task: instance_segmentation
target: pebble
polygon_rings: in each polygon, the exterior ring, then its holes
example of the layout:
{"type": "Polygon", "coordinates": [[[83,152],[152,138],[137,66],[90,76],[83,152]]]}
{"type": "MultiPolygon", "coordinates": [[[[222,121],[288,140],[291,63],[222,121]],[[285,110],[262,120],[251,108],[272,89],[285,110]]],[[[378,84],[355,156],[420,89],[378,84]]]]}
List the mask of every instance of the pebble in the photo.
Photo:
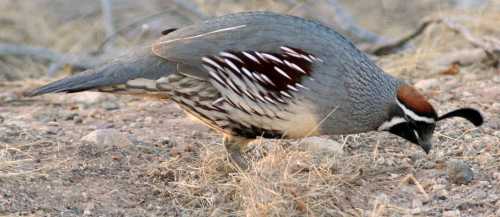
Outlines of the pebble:
{"type": "Polygon", "coordinates": [[[150,125],[151,123],[152,125],[154,121],[153,117],[149,116],[148,116],[144,118],[144,123],[150,125]]]}
{"type": "Polygon", "coordinates": [[[500,182],[500,172],[495,172],[494,171],[493,176],[499,184],[500,182]]]}
{"type": "Polygon", "coordinates": [[[483,181],[479,181],[479,184],[482,186],[489,186],[490,184],[490,182],[489,181],[481,180],[483,181]]]}
{"type": "Polygon", "coordinates": [[[160,140],[160,144],[161,144],[169,148],[170,148],[176,145],[177,144],[176,141],[170,138],[163,138],[160,140]]]}
{"type": "Polygon", "coordinates": [[[474,174],[472,170],[464,161],[460,160],[451,160],[447,162],[447,172],[448,174],[449,182],[456,184],[467,184],[473,180],[474,176],[474,174]]]}
{"type": "Polygon", "coordinates": [[[493,109],[500,110],[500,103],[498,102],[494,102],[491,107],[492,107],[493,109]]]}
{"type": "Polygon", "coordinates": [[[170,150],[170,155],[173,156],[181,156],[185,157],[193,155],[193,153],[195,150],[195,148],[193,144],[187,143],[176,143],[170,150]]]}
{"type": "Polygon", "coordinates": [[[74,119],[78,118],[79,114],[77,113],[69,113],[63,116],[64,120],[76,120],[74,119]]]}
{"type": "Polygon", "coordinates": [[[120,109],[119,108],[119,107],[118,103],[111,101],[107,101],[102,103],[102,108],[104,108],[104,109],[109,111],[114,110],[120,109]]]}
{"type": "Polygon", "coordinates": [[[434,194],[434,198],[438,200],[447,200],[449,196],[449,194],[447,190],[446,189],[442,189],[438,191],[434,194]]]}
{"type": "Polygon", "coordinates": [[[98,92],[78,92],[80,93],[71,94],[69,99],[68,100],[72,102],[79,103],[87,105],[91,105],[103,102],[108,99],[108,96],[106,94],[98,92]]]}
{"type": "Polygon", "coordinates": [[[438,79],[434,79],[435,78],[431,79],[426,79],[417,81],[414,85],[417,89],[426,90],[432,89],[433,88],[440,84],[439,83],[438,79]]]}
{"type": "Polygon", "coordinates": [[[92,212],[95,208],[95,204],[92,202],[91,202],[87,204],[83,212],[83,216],[92,216],[93,214],[93,212],[92,212]]]}
{"type": "Polygon", "coordinates": [[[51,126],[59,126],[59,123],[57,122],[51,121],[46,123],[48,124],[46,125],[51,126]]]}
{"type": "Polygon", "coordinates": [[[436,191],[443,190],[441,189],[446,189],[446,185],[442,184],[437,184],[433,186],[433,190],[436,191]]]}
{"type": "Polygon", "coordinates": [[[126,134],[122,133],[115,129],[98,129],[85,136],[81,139],[82,141],[87,142],[93,143],[97,145],[104,146],[127,146],[132,144],[131,140],[130,140],[126,134]]]}
{"type": "Polygon", "coordinates": [[[308,137],[303,139],[303,140],[299,142],[299,147],[303,147],[306,150],[315,153],[326,153],[343,154],[343,148],[341,144],[336,141],[327,138],[319,137],[308,137]]]}
{"type": "Polygon", "coordinates": [[[443,217],[458,217],[462,216],[459,214],[461,214],[459,210],[458,209],[456,210],[444,211],[443,213],[443,217]]]}

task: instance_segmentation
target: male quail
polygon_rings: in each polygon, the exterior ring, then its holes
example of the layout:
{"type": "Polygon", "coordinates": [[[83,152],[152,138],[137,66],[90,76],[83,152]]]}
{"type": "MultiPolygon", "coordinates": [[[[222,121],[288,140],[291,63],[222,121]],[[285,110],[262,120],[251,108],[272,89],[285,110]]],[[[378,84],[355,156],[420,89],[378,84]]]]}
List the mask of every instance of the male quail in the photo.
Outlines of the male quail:
{"type": "Polygon", "coordinates": [[[299,138],[313,135],[358,133],[375,130],[388,131],[419,145],[428,153],[431,147],[431,139],[437,121],[451,117],[463,117],[478,126],[484,122],[479,112],[469,108],[458,109],[439,117],[426,99],[408,84],[383,72],[348,40],[334,30],[319,23],[296,17],[264,12],[245,12],[214,18],[175,30],[167,30],[164,36],[145,48],[139,48],[100,67],[49,84],[30,92],[32,96],[55,92],[75,92],[91,90],[152,95],[172,99],[186,112],[224,135],[224,143],[232,160],[241,166],[245,166],[241,153],[242,147],[257,137],[272,138],[299,138]]]}

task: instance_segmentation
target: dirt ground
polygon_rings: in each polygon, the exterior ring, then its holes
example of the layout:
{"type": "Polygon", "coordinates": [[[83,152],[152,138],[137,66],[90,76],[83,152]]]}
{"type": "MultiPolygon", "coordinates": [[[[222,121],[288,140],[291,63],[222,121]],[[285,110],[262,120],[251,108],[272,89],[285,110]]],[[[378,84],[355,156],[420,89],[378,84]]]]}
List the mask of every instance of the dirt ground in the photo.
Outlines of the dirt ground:
{"type": "MultiPolygon", "coordinates": [[[[440,114],[464,106],[480,109],[486,121],[479,129],[458,118],[440,123],[435,134],[433,151],[427,155],[418,147],[386,133],[376,132],[354,135],[321,137],[315,139],[334,146],[308,145],[310,140],[258,140],[246,154],[252,167],[247,171],[237,171],[229,163],[219,135],[184,115],[173,102],[101,93],[57,94],[31,98],[22,97],[23,92],[55,79],[45,77],[49,63],[24,57],[0,57],[0,216],[374,216],[500,216],[500,69],[485,60],[459,66],[457,70],[435,64],[435,60],[446,54],[475,47],[460,35],[439,24],[417,38],[404,52],[376,58],[377,63],[386,71],[412,83],[428,97],[440,114]],[[450,162],[461,160],[473,170],[473,180],[465,184],[456,184],[451,180],[448,170],[450,162]],[[111,134],[114,139],[94,143],[85,138],[95,130],[111,134]]],[[[103,38],[100,16],[67,15],[75,12],[64,8],[59,1],[44,1],[52,6],[36,10],[40,6],[26,1],[5,0],[0,2],[0,23],[9,28],[0,35],[0,42],[35,44],[63,52],[90,52],[103,38]],[[56,26],[63,19],[68,23],[56,26]],[[35,18],[26,19],[28,13],[35,18]]],[[[498,24],[500,9],[491,6],[464,11],[454,11],[448,4],[436,6],[424,1],[418,8],[431,8],[424,13],[419,11],[405,15],[389,12],[405,5],[397,1],[383,1],[393,7],[373,9],[374,13],[362,13],[369,10],[365,4],[345,3],[368,29],[388,37],[396,38],[408,30],[413,30],[424,15],[435,14],[463,18],[461,22],[479,36],[485,35],[500,38],[498,24]],[[383,31],[370,16],[383,17],[377,21],[392,24],[389,33],[383,31]]],[[[118,14],[117,23],[124,17],[152,13],[157,7],[143,6],[129,15],[118,14]]],[[[286,7],[272,1],[262,1],[261,8],[268,4],[280,12],[286,7]]],[[[225,11],[260,9],[253,3],[248,6],[234,7],[225,11]]],[[[129,38],[139,37],[132,32],[117,41],[122,47],[129,38]]],[[[59,78],[72,71],[68,66],[58,73],[59,78]]],[[[201,8],[207,11],[211,7],[221,7],[214,4],[201,8]]],[[[189,22],[180,18],[176,23],[189,22]]],[[[130,11],[124,5],[119,10],[130,11]]]]}

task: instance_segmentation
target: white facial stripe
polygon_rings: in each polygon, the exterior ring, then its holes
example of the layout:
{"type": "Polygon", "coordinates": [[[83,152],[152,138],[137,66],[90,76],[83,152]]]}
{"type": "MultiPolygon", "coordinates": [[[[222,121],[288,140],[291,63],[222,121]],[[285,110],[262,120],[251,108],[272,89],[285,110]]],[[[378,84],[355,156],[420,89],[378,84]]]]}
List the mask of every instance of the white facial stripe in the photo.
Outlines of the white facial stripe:
{"type": "Polygon", "coordinates": [[[435,120],[431,118],[427,117],[420,116],[418,115],[413,111],[407,108],[406,106],[399,102],[400,101],[396,99],[397,104],[400,106],[404,113],[414,120],[428,123],[435,123],[435,120]]]}
{"type": "Polygon", "coordinates": [[[383,123],[383,124],[379,126],[378,130],[381,131],[387,130],[396,125],[407,121],[404,118],[400,117],[394,117],[389,121],[387,121],[383,123]]]}
{"type": "Polygon", "coordinates": [[[413,130],[414,135],[416,136],[417,140],[420,140],[420,137],[417,131],[415,130],[413,130]]]}

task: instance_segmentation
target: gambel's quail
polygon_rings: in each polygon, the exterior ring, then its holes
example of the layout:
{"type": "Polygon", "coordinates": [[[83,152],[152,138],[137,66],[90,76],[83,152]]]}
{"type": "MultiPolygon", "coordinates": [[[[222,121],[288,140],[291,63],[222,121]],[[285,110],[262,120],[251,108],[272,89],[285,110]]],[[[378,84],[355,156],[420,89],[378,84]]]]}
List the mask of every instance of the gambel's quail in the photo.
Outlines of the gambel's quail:
{"type": "Polygon", "coordinates": [[[427,153],[431,148],[431,140],[437,121],[452,117],[463,117],[478,127],[484,120],[477,110],[466,108],[455,110],[439,117],[429,102],[410,85],[385,73],[347,39],[334,30],[319,23],[292,16],[280,15],[268,12],[247,12],[222,16],[182,28],[165,31],[163,36],[150,46],[136,49],[102,66],[49,84],[30,92],[31,96],[55,92],[76,92],[88,90],[152,95],[173,100],[187,113],[224,135],[224,143],[233,161],[244,168],[244,161],[241,157],[242,147],[258,137],[271,138],[296,138],[327,134],[349,134],[377,130],[390,132],[417,144],[427,153]]]}

